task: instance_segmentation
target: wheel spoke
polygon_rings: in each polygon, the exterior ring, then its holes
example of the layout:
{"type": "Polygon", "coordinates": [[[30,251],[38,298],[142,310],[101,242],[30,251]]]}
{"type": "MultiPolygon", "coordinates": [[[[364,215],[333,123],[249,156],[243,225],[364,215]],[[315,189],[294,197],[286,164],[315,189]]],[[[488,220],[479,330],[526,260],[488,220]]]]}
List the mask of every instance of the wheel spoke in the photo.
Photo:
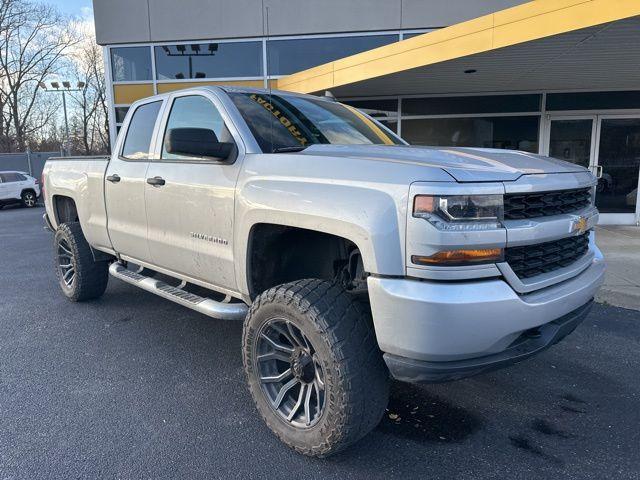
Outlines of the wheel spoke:
{"type": "Polygon", "coordinates": [[[289,363],[291,359],[290,355],[276,350],[260,355],[257,358],[258,362],[261,362],[271,360],[280,360],[289,363]]]}
{"type": "Polygon", "coordinates": [[[320,394],[321,393],[317,382],[315,380],[312,384],[314,391],[315,389],[316,401],[316,408],[318,412],[319,412],[322,406],[320,394]]]}
{"type": "Polygon", "coordinates": [[[59,248],[63,250],[64,252],[70,256],[74,255],[73,254],[69,248],[65,247],[66,246],[62,243],[64,242],[60,242],[59,244],[59,248]]]}
{"type": "Polygon", "coordinates": [[[295,378],[291,380],[281,388],[276,398],[273,403],[274,408],[278,409],[287,392],[296,385],[296,384],[300,382],[295,378]]]}
{"type": "Polygon", "coordinates": [[[311,423],[310,408],[310,402],[312,390],[312,388],[307,388],[307,390],[304,405],[305,417],[306,417],[305,421],[307,426],[311,423]]]}
{"type": "Polygon", "coordinates": [[[292,371],[290,367],[288,369],[278,375],[274,376],[271,376],[261,377],[260,380],[263,383],[276,383],[281,382],[287,378],[288,376],[292,375],[292,371]]]}
{"type": "Polygon", "coordinates": [[[322,370],[316,358],[314,356],[315,376],[314,383],[318,382],[318,386],[321,390],[325,390],[325,385],[322,377],[321,376],[322,370]]]}
{"type": "Polygon", "coordinates": [[[295,328],[293,326],[291,322],[286,322],[287,329],[294,342],[299,346],[303,348],[309,348],[309,346],[306,340],[302,334],[300,336],[295,332],[295,328]]]}
{"type": "Polygon", "coordinates": [[[288,331],[286,331],[279,325],[275,324],[271,327],[275,330],[280,334],[290,343],[292,347],[296,347],[297,343],[294,338],[291,337],[288,331]]]}
{"type": "Polygon", "coordinates": [[[271,344],[273,348],[282,352],[289,353],[289,354],[293,353],[294,349],[294,348],[284,345],[272,339],[264,333],[260,335],[271,344]]]}
{"type": "Polygon", "coordinates": [[[73,266],[72,263],[67,263],[69,264],[59,264],[60,267],[65,269],[73,266]]]}
{"type": "Polygon", "coordinates": [[[308,387],[309,386],[305,384],[301,384],[301,386],[297,401],[296,403],[287,417],[287,421],[291,421],[299,409],[302,404],[305,397],[305,391],[308,387]]]}
{"type": "Polygon", "coordinates": [[[66,281],[68,281],[69,276],[74,274],[74,270],[75,269],[71,268],[67,270],[65,274],[64,272],[63,279],[66,281]]]}

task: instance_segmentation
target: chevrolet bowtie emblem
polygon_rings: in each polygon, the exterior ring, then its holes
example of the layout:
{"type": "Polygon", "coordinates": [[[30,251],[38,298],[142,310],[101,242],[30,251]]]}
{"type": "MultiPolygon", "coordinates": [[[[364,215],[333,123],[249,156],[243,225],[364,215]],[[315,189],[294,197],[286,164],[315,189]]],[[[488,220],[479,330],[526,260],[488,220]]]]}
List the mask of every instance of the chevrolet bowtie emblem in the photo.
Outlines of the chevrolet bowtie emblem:
{"type": "Polygon", "coordinates": [[[588,220],[585,216],[581,216],[573,220],[573,221],[571,225],[571,233],[575,233],[582,234],[586,232],[588,228],[588,220]]]}

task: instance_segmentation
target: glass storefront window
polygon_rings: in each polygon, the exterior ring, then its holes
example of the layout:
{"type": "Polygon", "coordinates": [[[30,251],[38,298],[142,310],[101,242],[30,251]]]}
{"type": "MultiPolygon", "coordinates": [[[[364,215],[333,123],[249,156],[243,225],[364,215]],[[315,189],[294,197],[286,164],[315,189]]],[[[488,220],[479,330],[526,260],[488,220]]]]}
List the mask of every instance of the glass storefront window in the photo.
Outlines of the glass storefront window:
{"type": "Polygon", "coordinates": [[[379,120],[381,124],[388,128],[393,132],[397,134],[398,130],[398,122],[394,120],[395,121],[385,120],[379,120]]]}
{"type": "Polygon", "coordinates": [[[523,95],[500,95],[478,96],[446,97],[406,98],[402,100],[402,116],[431,115],[471,114],[500,113],[535,112],[540,111],[541,103],[541,94],[525,94],[523,95]]]}
{"type": "Polygon", "coordinates": [[[592,129],[593,123],[593,119],[561,119],[551,121],[549,143],[549,156],[562,160],[574,163],[585,167],[589,167],[591,160],[592,129]]]}
{"type": "Polygon", "coordinates": [[[634,213],[636,209],[640,164],[640,118],[630,119],[610,119],[602,118],[601,126],[598,163],[602,168],[602,177],[598,182],[596,198],[596,205],[602,213],[619,212],[634,213]]]}
{"type": "Polygon", "coordinates": [[[344,57],[362,52],[398,41],[398,35],[372,35],[370,36],[360,36],[325,38],[294,39],[286,40],[272,40],[267,43],[268,61],[268,75],[286,75],[339,59],[344,57]]]}
{"type": "Polygon", "coordinates": [[[341,102],[352,106],[358,109],[372,117],[378,120],[390,120],[397,121],[398,113],[398,101],[395,99],[382,99],[380,100],[352,100],[343,101],[341,102]]]}
{"type": "Polygon", "coordinates": [[[112,78],[114,82],[123,81],[143,81],[152,79],[150,50],[149,47],[120,47],[111,49],[112,78]]]}
{"type": "Polygon", "coordinates": [[[403,38],[404,40],[428,33],[434,30],[430,30],[426,31],[417,33],[404,33],[403,38]]]}
{"type": "Polygon", "coordinates": [[[123,123],[127,113],[129,109],[129,107],[115,107],[115,111],[116,123],[120,124],[123,123]]]}
{"type": "Polygon", "coordinates": [[[156,73],[157,79],[189,79],[252,77],[263,76],[262,42],[238,42],[236,43],[205,43],[155,46],[156,73]]]}
{"type": "Polygon", "coordinates": [[[612,92],[586,92],[564,93],[548,93],[546,99],[546,109],[550,111],[592,110],[623,109],[640,109],[640,91],[614,91],[612,92]]]}
{"type": "Polygon", "coordinates": [[[403,119],[402,124],[402,137],[411,144],[437,146],[453,146],[514,149],[538,153],[539,116],[514,116],[510,117],[445,118],[423,119],[403,119]]]}

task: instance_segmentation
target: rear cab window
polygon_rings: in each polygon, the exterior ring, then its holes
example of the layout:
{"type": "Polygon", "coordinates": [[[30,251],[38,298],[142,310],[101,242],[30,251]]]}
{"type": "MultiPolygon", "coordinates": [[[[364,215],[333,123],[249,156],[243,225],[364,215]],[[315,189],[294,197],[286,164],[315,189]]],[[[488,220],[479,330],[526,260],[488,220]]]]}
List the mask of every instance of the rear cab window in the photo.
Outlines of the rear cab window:
{"type": "Polygon", "coordinates": [[[156,121],[163,101],[161,100],[139,105],[134,112],[128,126],[124,143],[121,154],[122,157],[132,160],[149,160],[151,153],[151,141],[153,134],[156,121]]]}

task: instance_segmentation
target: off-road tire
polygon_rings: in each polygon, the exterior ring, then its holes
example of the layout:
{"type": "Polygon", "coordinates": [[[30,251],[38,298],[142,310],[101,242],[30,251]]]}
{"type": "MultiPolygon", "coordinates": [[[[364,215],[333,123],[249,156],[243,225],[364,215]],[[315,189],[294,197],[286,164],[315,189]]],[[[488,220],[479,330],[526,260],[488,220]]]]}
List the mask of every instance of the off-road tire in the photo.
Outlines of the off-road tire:
{"type": "Polygon", "coordinates": [[[98,298],[103,295],[108,283],[108,261],[95,261],[90,247],[85,238],[78,222],[60,224],[54,236],[54,266],[60,286],[64,294],[70,301],[79,302],[98,298]],[[67,285],[63,279],[63,272],[59,265],[59,258],[58,251],[61,239],[65,241],[71,253],[71,262],[75,271],[75,276],[71,285],[67,285]]]}
{"type": "Polygon", "coordinates": [[[37,197],[34,191],[32,190],[26,190],[22,192],[21,197],[22,201],[22,205],[27,208],[33,208],[37,206],[37,197]]]}
{"type": "Polygon", "coordinates": [[[281,441],[298,452],[310,456],[324,457],[339,452],[359,440],[377,426],[387,405],[389,393],[389,374],[376,341],[368,304],[348,293],[339,284],[316,279],[306,279],[274,287],[263,293],[254,301],[245,320],[243,332],[243,361],[250,392],[265,423],[281,441]],[[310,340],[323,364],[325,383],[325,403],[320,417],[310,429],[292,426],[273,409],[261,387],[256,359],[256,338],[263,325],[275,318],[284,318],[293,322],[310,340]]]}

